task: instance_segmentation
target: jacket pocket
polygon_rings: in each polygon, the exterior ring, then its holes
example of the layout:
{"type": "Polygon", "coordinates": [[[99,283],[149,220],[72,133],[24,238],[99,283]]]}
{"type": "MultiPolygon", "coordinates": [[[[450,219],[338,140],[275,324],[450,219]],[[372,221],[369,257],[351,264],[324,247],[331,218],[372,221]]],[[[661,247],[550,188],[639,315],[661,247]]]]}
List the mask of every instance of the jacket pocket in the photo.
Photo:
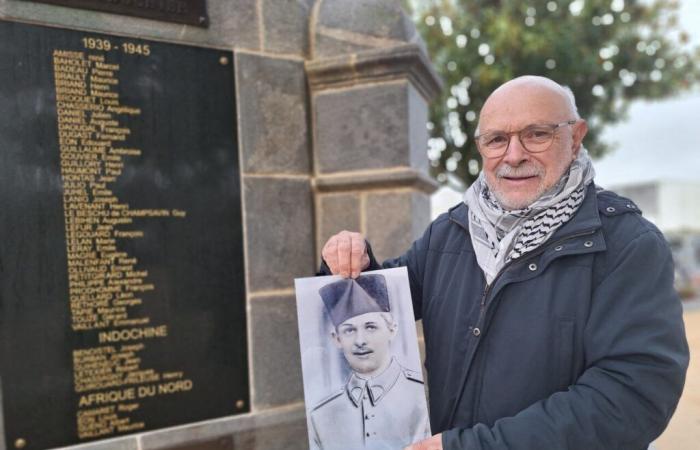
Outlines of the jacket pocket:
{"type": "Polygon", "coordinates": [[[561,318],[558,320],[557,341],[557,379],[560,390],[565,390],[573,382],[572,377],[574,349],[574,341],[575,323],[573,319],[567,318],[561,318]]]}

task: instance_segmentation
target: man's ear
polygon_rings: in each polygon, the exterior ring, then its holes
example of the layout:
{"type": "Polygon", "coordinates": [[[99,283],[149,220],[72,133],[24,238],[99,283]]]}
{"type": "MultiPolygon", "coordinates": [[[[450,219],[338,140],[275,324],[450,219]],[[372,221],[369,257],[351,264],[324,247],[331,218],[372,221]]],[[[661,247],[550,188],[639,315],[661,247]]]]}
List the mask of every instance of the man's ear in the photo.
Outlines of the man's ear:
{"type": "Polygon", "coordinates": [[[582,142],[584,138],[588,131],[588,127],[586,121],[581,119],[573,126],[572,147],[572,159],[576,159],[580,150],[582,142]]]}

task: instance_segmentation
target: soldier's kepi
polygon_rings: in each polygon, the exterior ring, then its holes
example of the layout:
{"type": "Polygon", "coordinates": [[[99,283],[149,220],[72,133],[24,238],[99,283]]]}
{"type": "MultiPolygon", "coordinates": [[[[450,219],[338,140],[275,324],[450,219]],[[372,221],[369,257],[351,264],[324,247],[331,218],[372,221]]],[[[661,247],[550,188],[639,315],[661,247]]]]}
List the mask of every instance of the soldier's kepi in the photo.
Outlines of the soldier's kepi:
{"type": "Polygon", "coordinates": [[[355,279],[343,279],[322,287],[319,292],[333,324],[336,327],[351,317],[373,312],[390,312],[390,307],[385,276],[368,274],[355,279]]]}
{"type": "Polygon", "coordinates": [[[399,448],[422,439],[430,435],[423,383],[420,373],[405,368],[396,361],[391,352],[391,342],[397,332],[397,326],[391,314],[391,308],[385,277],[379,274],[365,274],[356,279],[343,279],[324,286],[319,292],[335,330],[330,334],[336,346],[341,350],[352,371],[344,386],[316,405],[311,412],[311,424],[314,449],[330,450],[399,448]]]}

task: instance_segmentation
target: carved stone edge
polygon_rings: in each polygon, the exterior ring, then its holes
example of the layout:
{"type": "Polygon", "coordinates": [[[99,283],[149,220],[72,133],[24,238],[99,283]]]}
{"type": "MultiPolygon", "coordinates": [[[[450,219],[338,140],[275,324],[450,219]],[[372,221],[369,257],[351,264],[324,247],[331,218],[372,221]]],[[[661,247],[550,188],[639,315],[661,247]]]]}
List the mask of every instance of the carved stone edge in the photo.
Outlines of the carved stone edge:
{"type": "Polygon", "coordinates": [[[316,191],[324,193],[335,192],[378,189],[387,188],[412,188],[430,195],[437,190],[439,185],[435,180],[423,172],[410,168],[400,168],[383,171],[344,172],[335,174],[319,175],[312,179],[312,184],[316,191]]]}
{"type": "Polygon", "coordinates": [[[438,96],[443,87],[442,80],[420,46],[416,44],[406,44],[398,46],[366,51],[342,56],[306,61],[305,66],[310,89],[314,92],[364,83],[408,79],[421,94],[428,103],[438,96]]]}
{"type": "Polygon", "coordinates": [[[299,402],[279,407],[256,411],[246,414],[235,416],[230,416],[197,423],[186,424],[181,426],[144,433],[139,436],[141,449],[148,450],[166,449],[185,442],[194,444],[209,439],[232,435],[241,432],[251,430],[269,428],[303,419],[305,415],[304,402],[299,402]]]}

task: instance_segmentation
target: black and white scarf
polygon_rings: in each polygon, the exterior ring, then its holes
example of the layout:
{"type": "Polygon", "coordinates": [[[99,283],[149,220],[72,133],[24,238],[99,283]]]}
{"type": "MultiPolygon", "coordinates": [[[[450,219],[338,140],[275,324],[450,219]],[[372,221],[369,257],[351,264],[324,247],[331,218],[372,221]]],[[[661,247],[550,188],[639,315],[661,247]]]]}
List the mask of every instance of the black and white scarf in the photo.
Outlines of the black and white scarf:
{"type": "Polygon", "coordinates": [[[469,208],[469,229],[478,264],[484,272],[488,284],[490,284],[504,265],[539,247],[551,237],[555,231],[573,216],[583,201],[587,187],[596,175],[586,150],[582,146],[578,155],[558,183],[525,209],[517,210],[504,210],[491,192],[486,182],[483,172],[465,193],[464,201],[469,208]]]}

